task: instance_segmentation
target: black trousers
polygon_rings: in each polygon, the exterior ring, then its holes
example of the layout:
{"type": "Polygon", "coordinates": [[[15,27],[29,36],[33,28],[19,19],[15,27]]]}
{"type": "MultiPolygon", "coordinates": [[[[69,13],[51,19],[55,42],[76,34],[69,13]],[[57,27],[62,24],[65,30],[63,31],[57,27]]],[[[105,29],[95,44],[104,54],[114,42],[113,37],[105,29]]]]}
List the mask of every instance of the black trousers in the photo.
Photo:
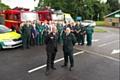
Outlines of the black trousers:
{"type": "Polygon", "coordinates": [[[53,67],[54,67],[54,61],[56,56],[56,52],[54,53],[47,52],[47,60],[46,64],[47,64],[46,70],[49,71],[50,68],[53,67]]]}

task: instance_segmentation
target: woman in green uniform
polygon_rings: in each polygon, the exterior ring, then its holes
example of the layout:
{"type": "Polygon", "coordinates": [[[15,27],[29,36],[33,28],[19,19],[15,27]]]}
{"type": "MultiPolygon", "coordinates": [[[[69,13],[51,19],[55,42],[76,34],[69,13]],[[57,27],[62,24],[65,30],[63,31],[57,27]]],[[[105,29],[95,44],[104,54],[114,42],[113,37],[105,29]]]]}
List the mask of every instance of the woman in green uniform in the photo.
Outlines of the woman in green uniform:
{"type": "Polygon", "coordinates": [[[87,46],[91,46],[92,44],[92,34],[94,31],[93,27],[89,24],[86,30],[87,38],[87,46]]]}
{"type": "Polygon", "coordinates": [[[44,28],[40,22],[38,29],[38,34],[39,32],[38,37],[38,44],[41,45],[43,44],[43,34],[44,28]]]}
{"type": "Polygon", "coordinates": [[[61,44],[62,42],[62,38],[63,28],[62,23],[59,23],[59,26],[57,27],[58,29],[58,43],[61,44]]]}

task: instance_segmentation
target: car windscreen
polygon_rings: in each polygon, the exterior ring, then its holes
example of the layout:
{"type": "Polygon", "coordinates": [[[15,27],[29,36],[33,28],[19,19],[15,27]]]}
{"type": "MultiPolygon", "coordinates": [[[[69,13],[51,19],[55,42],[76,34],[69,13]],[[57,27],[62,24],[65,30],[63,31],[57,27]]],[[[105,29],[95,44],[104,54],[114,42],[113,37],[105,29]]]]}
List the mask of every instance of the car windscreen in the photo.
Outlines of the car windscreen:
{"type": "Polygon", "coordinates": [[[32,21],[40,19],[38,18],[38,14],[33,12],[23,12],[25,13],[21,13],[21,20],[24,21],[32,21]]]}
{"type": "Polygon", "coordinates": [[[69,22],[74,22],[74,21],[70,16],[69,18],[65,18],[65,19],[67,22],[71,21],[69,22]]]}
{"type": "Polygon", "coordinates": [[[0,25],[0,34],[10,32],[10,28],[9,30],[6,26],[0,25]]]}

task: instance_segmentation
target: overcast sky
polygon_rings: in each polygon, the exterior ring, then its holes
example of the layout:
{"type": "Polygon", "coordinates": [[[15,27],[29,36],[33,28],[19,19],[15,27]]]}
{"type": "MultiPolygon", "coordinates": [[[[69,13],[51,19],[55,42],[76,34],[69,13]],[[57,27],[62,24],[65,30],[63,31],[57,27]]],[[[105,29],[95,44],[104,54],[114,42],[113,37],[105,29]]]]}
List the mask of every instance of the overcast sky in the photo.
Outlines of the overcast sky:
{"type": "MultiPolygon", "coordinates": [[[[4,3],[8,5],[12,8],[16,7],[17,5],[19,7],[30,8],[31,10],[34,9],[34,0],[1,0],[3,4],[4,3]]],[[[39,0],[36,0],[36,4],[35,5],[37,6],[39,0]]],[[[101,1],[105,1],[107,0],[103,0],[101,1]]]]}

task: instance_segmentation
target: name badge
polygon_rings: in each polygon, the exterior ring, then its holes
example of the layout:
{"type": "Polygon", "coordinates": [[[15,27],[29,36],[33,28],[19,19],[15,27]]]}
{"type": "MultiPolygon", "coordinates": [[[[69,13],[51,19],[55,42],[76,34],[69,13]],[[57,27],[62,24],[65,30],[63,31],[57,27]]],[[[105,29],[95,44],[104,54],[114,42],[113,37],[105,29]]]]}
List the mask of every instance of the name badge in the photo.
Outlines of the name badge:
{"type": "Polygon", "coordinates": [[[50,37],[52,39],[55,37],[50,37]]]}

